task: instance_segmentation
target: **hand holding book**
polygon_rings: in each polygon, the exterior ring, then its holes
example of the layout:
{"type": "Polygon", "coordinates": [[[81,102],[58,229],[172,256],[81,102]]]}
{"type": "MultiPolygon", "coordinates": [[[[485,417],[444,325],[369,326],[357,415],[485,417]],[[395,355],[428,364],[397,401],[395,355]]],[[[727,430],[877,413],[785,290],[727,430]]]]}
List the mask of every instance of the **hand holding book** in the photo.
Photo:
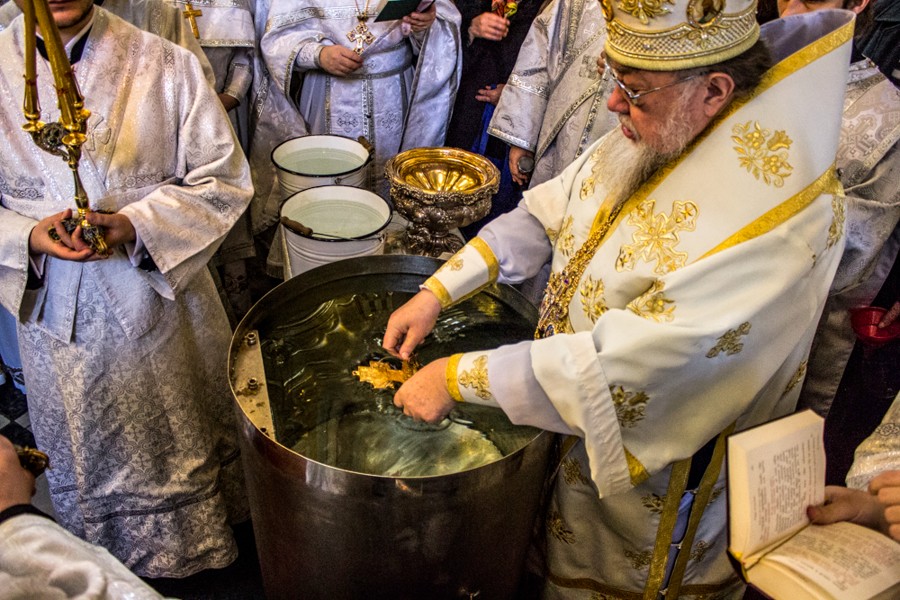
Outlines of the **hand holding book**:
{"type": "Polygon", "coordinates": [[[828,486],[825,490],[825,503],[820,506],[810,506],[807,514],[814,524],[827,524],[843,521],[848,521],[878,530],[900,542],[900,471],[888,471],[872,479],[868,491],[852,489],[839,486],[828,486]]]}

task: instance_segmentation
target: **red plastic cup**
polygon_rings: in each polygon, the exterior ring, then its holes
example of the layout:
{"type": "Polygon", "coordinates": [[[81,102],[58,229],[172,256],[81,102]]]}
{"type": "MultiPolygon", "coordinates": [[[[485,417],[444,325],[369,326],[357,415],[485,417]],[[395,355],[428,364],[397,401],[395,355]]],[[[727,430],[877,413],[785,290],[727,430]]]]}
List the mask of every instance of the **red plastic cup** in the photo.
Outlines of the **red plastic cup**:
{"type": "Polygon", "coordinates": [[[857,336],[863,343],[875,348],[879,347],[895,339],[900,337],[900,319],[896,320],[890,325],[879,329],[878,324],[887,312],[885,308],[870,306],[858,308],[850,309],[851,321],[851,326],[857,336]]]}

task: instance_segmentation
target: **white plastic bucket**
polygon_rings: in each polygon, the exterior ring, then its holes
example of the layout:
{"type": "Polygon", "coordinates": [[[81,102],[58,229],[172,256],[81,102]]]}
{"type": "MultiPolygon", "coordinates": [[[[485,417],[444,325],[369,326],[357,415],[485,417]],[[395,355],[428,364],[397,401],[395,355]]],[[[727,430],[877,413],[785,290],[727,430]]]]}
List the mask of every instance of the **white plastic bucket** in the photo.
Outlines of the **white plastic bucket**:
{"type": "Polygon", "coordinates": [[[332,185],[311,188],[295,193],[282,205],[281,216],[300,223],[313,231],[311,235],[301,234],[282,226],[291,277],[320,265],[355,257],[383,253],[384,245],[383,231],[391,220],[391,208],[383,198],[369,191],[353,187],[332,185]]]}
{"type": "Polygon", "coordinates": [[[364,187],[367,182],[368,167],[373,159],[373,153],[367,145],[346,137],[331,135],[310,135],[290,139],[277,146],[272,153],[272,161],[276,168],[283,201],[297,192],[313,187],[327,185],[341,185],[357,187],[364,187]]]}

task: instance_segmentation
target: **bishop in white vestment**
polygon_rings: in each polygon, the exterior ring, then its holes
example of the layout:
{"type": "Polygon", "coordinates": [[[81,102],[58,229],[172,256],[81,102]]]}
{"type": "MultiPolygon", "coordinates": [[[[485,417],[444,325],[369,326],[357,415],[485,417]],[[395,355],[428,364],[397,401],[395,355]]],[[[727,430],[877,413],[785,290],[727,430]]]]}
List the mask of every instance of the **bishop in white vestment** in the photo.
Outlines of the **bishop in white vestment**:
{"type": "Polygon", "coordinates": [[[754,1],[736,0],[702,6],[706,12],[696,17],[685,0],[648,18],[611,0],[603,0],[610,35],[605,48],[626,80],[610,96],[609,107],[621,115],[622,127],[597,142],[559,176],[526,192],[521,206],[493,222],[425,282],[423,290],[390,318],[384,347],[403,356],[427,330],[426,320],[492,282],[520,282],[550,259],[551,270],[535,341],[466,353],[428,364],[399,389],[394,401],[410,415],[434,421],[460,401],[500,406],[513,422],[533,425],[568,435],[545,517],[546,558],[544,598],[658,598],[740,598],[743,588],[726,556],[726,503],[722,464],[725,434],[792,412],[796,403],[812,337],[843,248],[843,203],[834,165],[853,16],[844,10],[767,24],[762,36],[775,60],[754,89],[723,106],[680,155],[667,161],[633,191],[616,192],[622,172],[605,166],[652,132],[663,149],[673,142],[649,120],[654,113],[676,120],[716,98],[717,69],[732,58],[758,51],[754,1]],[[678,74],[664,82],[654,70],[678,74]],[[804,110],[815,98],[816,112],[804,110]]]}

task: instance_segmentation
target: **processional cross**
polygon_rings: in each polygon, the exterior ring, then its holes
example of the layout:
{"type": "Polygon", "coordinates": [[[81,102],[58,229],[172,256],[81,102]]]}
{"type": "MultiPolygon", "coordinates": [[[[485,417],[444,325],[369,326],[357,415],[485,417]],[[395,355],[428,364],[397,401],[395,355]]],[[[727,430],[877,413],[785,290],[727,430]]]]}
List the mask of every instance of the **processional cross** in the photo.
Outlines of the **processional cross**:
{"type": "Polygon", "coordinates": [[[194,8],[191,2],[185,2],[185,9],[182,14],[185,19],[189,20],[191,30],[195,38],[199,40],[200,35],[196,20],[196,18],[202,16],[202,11],[194,8]]]}

